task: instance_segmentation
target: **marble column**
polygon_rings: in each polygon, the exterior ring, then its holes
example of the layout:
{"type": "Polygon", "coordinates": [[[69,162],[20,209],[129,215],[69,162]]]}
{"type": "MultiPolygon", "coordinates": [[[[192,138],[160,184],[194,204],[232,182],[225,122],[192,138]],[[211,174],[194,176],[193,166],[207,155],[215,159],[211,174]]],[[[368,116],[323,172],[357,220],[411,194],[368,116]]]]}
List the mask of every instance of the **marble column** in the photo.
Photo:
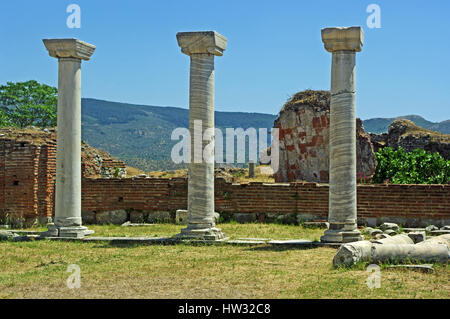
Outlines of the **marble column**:
{"type": "Polygon", "coordinates": [[[42,236],[65,237],[83,237],[94,232],[82,226],[81,209],[81,60],[89,60],[96,47],[76,39],[44,39],[43,42],[51,57],[58,58],[59,63],[58,80],[57,131],[56,183],[55,214],[54,224],[48,225],[48,231],[42,236]]]}
{"type": "Polygon", "coordinates": [[[188,207],[187,228],[183,229],[177,237],[188,239],[213,240],[220,240],[224,238],[224,234],[215,226],[214,197],[214,147],[209,148],[212,153],[203,155],[203,151],[207,145],[214,146],[214,57],[223,55],[227,42],[226,38],[214,31],[207,31],[203,32],[182,32],[177,34],[177,40],[182,52],[190,57],[190,82],[189,105],[189,127],[191,139],[191,161],[189,165],[188,190],[188,207]],[[209,139],[203,140],[205,130],[213,131],[209,139]]]}
{"type": "Polygon", "coordinates": [[[357,228],[356,148],[356,103],[355,58],[356,52],[361,51],[363,43],[363,31],[361,27],[350,27],[346,28],[326,28],[322,30],[322,40],[327,51],[332,53],[331,90],[330,117],[330,143],[329,147],[330,157],[329,196],[329,211],[328,220],[330,227],[320,239],[324,242],[335,242],[340,243],[357,241],[363,239],[357,228]]]}

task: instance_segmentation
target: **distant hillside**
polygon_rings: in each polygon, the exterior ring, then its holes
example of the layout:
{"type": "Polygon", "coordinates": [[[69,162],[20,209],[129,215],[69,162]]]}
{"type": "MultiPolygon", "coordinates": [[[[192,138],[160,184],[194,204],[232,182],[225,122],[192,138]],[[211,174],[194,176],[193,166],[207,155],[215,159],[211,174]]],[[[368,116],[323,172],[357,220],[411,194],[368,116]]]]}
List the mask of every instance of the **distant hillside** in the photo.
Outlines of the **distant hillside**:
{"type": "Polygon", "coordinates": [[[409,115],[405,116],[401,116],[394,118],[376,118],[365,120],[363,122],[364,127],[367,132],[376,133],[383,133],[387,132],[390,124],[394,121],[400,119],[405,119],[409,120],[413,122],[417,125],[423,128],[434,131],[440,132],[446,134],[450,134],[450,120],[443,121],[438,123],[431,122],[418,115],[409,115]]]}
{"type": "MultiPolygon", "coordinates": [[[[186,166],[176,165],[170,159],[171,150],[177,141],[171,141],[171,132],[178,127],[188,127],[189,110],[177,107],[165,107],[127,104],[94,99],[82,99],[82,129],[83,139],[94,147],[102,149],[121,159],[129,165],[146,171],[157,170],[178,169],[186,166]]],[[[250,127],[259,128],[272,128],[276,115],[257,113],[231,112],[215,112],[216,127],[223,129],[229,127],[246,129],[250,127]]],[[[430,122],[417,115],[412,115],[395,118],[377,118],[363,121],[365,131],[376,133],[386,132],[390,123],[397,119],[408,119],[424,128],[448,134],[450,133],[450,120],[437,123],[430,122]]]]}
{"type": "MultiPolygon", "coordinates": [[[[82,99],[82,138],[93,146],[107,151],[124,161],[129,165],[146,171],[164,169],[176,169],[183,166],[173,164],[170,158],[171,148],[179,141],[171,141],[171,132],[178,127],[188,128],[188,122],[189,110],[176,107],[166,107],[137,105],[92,99],[82,99]]],[[[229,127],[246,129],[250,127],[271,129],[276,115],[256,113],[232,112],[215,112],[216,127],[223,129],[229,127]]]]}

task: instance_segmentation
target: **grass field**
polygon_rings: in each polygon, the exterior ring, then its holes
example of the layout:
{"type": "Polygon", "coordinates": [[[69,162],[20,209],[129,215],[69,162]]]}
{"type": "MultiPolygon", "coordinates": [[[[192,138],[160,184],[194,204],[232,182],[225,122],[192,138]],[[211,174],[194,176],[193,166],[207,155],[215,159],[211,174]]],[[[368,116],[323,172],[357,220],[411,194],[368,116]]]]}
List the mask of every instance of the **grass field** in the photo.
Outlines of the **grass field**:
{"type": "MultiPolygon", "coordinates": [[[[306,249],[274,247],[263,245],[250,247],[246,246],[212,245],[192,246],[185,244],[162,246],[138,246],[112,245],[104,243],[84,243],[51,241],[9,242],[2,241],[0,245],[0,298],[450,298],[450,279],[448,266],[435,265],[435,273],[423,273],[409,270],[389,269],[382,266],[381,275],[381,288],[369,289],[365,283],[369,275],[364,264],[348,269],[334,269],[331,264],[336,248],[316,248],[306,249]],[[67,289],[66,281],[70,274],[67,270],[69,264],[77,264],[81,271],[81,287],[77,289],[67,289]]],[[[319,229],[305,229],[299,226],[264,224],[239,224],[232,223],[219,225],[231,238],[255,237],[279,239],[302,238],[316,240],[324,231],[319,229]]],[[[98,236],[170,236],[180,232],[181,226],[165,224],[146,227],[90,226],[98,236]]]]}

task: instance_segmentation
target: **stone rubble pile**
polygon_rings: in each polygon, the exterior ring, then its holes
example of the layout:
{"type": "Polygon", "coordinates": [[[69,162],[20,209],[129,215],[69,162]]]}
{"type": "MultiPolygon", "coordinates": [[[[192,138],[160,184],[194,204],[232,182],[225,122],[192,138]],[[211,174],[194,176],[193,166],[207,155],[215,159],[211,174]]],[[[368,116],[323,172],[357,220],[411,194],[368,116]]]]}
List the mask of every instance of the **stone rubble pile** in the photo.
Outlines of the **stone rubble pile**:
{"type": "Polygon", "coordinates": [[[350,266],[360,262],[383,263],[425,262],[432,263],[447,263],[450,255],[450,233],[427,238],[426,233],[434,235],[437,230],[442,231],[446,231],[450,226],[445,226],[440,229],[433,225],[428,226],[424,229],[408,229],[408,232],[398,233],[402,231],[398,225],[393,223],[385,223],[380,225],[380,229],[375,229],[368,227],[364,229],[364,233],[371,237],[371,240],[367,240],[343,244],[339,249],[334,257],[333,262],[333,266],[350,266]]]}

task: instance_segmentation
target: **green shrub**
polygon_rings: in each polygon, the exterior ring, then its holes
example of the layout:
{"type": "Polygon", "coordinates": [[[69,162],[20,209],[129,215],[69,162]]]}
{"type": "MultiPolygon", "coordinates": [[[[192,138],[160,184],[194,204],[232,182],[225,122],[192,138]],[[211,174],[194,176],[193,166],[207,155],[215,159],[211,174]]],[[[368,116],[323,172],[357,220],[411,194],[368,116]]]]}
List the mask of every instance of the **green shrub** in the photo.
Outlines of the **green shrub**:
{"type": "Polygon", "coordinates": [[[407,152],[400,147],[397,151],[390,147],[386,147],[381,149],[376,153],[377,165],[375,174],[373,179],[373,183],[415,184],[445,184],[450,183],[450,160],[446,160],[437,152],[433,153],[427,152],[421,149],[417,149],[411,152],[407,152]]]}

